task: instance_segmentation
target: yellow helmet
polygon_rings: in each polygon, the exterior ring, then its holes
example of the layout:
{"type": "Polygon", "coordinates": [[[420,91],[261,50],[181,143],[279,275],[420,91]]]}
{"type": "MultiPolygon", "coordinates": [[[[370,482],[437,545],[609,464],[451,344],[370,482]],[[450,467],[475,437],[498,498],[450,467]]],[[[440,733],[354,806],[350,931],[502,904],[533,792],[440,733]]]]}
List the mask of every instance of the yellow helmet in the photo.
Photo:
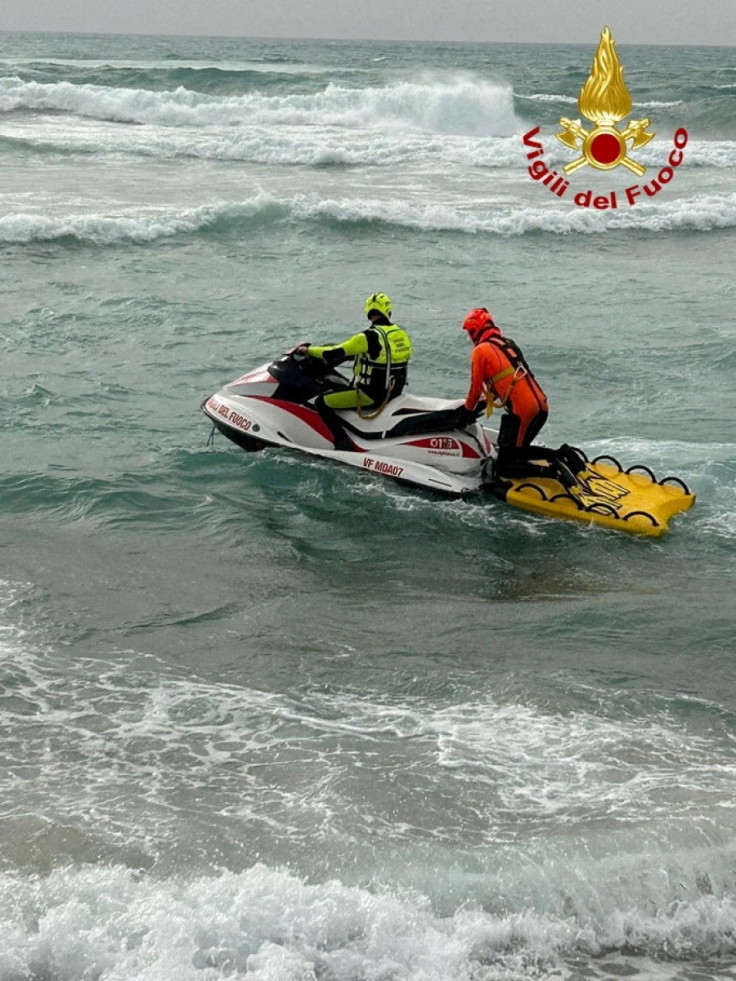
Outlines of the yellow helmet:
{"type": "Polygon", "coordinates": [[[365,300],[365,312],[367,316],[374,309],[386,317],[390,317],[392,310],[392,303],[389,297],[384,292],[375,292],[365,300]]]}

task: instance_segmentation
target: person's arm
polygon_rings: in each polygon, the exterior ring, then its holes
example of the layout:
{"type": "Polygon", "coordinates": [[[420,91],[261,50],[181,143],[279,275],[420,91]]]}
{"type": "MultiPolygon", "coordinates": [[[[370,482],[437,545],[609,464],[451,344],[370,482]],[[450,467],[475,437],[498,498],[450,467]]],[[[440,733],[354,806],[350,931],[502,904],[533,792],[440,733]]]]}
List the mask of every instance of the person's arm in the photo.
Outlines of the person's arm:
{"type": "Polygon", "coordinates": [[[466,409],[470,411],[475,409],[483,393],[483,385],[486,373],[486,359],[483,347],[488,347],[488,345],[483,345],[474,348],[471,358],[471,378],[470,387],[464,404],[466,409]]]}
{"type": "Polygon", "coordinates": [[[364,331],[337,345],[309,346],[307,353],[311,356],[319,358],[330,365],[335,365],[349,358],[368,351],[368,340],[364,331]]]}

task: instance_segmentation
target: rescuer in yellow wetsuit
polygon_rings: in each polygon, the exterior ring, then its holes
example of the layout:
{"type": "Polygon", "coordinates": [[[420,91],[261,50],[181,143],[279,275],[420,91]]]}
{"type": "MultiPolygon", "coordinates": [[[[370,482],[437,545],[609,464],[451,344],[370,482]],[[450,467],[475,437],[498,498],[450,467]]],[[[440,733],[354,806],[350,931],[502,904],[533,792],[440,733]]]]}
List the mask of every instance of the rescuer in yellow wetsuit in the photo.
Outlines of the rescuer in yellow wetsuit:
{"type": "Polygon", "coordinates": [[[391,322],[392,304],[386,293],[376,292],[365,300],[365,312],[372,325],[340,344],[323,346],[309,345],[305,352],[310,356],[318,358],[333,366],[354,357],[352,388],[318,396],[314,403],[315,408],[333,432],[335,449],[355,449],[335,411],[352,408],[376,416],[389,401],[399,395],[406,385],[408,364],[411,354],[411,341],[405,329],[391,322]]]}

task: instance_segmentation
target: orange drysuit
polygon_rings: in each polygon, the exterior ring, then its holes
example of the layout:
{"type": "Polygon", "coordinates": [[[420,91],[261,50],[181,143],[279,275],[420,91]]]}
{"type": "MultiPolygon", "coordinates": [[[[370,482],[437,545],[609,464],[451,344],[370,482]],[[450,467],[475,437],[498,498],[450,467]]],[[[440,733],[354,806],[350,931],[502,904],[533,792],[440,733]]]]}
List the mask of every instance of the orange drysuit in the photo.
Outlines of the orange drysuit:
{"type": "Polygon", "coordinates": [[[469,411],[475,409],[486,389],[490,391],[496,405],[501,405],[507,414],[502,421],[499,433],[499,446],[529,446],[546,421],[548,414],[548,404],[545,394],[527,366],[519,349],[513,342],[495,330],[485,334],[480,342],[474,347],[471,358],[471,385],[464,405],[469,411]]]}

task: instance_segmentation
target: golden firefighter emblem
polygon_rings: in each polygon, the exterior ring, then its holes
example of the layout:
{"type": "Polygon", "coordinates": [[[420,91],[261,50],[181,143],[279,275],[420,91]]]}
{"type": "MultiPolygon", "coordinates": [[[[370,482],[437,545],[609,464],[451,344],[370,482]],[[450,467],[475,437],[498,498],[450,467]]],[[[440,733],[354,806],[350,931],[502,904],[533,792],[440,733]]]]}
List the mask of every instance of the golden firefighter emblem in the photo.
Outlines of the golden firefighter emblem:
{"type": "Polygon", "coordinates": [[[644,146],[654,137],[655,133],[646,131],[652,121],[647,118],[629,122],[622,131],[615,125],[631,113],[632,100],[623,78],[624,71],[616,54],[614,40],[607,26],[602,33],[594,59],[590,76],[582,87],[577,102],[580,113],[596,125],[588,131],[579,122],[562,117],[559,122],[564,132],[555,134],[557,139],[569,148],[581,151],[581,155],[562,168],[566,174],[571,174],[586,164],[600,170],[609,170],[622,165],[641,178],[647,168],[628,156],[629,149],[637,149],[644,146]]]}

